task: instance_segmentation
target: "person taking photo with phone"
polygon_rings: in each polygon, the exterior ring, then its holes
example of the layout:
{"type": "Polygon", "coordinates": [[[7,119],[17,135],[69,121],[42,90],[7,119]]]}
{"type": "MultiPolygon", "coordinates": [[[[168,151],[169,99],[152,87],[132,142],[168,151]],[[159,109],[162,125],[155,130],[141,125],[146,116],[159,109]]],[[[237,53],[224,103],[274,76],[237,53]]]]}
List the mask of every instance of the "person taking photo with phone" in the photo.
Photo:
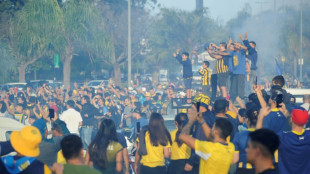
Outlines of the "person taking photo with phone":
{"type": "MultiPolygon", "coordinates": [[[[264,116],[263,128],[266,128],[271,130],[275,132],[275,133],[279,133],[281,132],[290,130],[290,129],[287,118],[284,115],[279,109],[281,107],[280,104],[283,103],[283,95],[279,92],[281,91],[275,91],[271,93],[270,98],[268,102],[270,109],[271,109],[269,114],[265,117],[264,116]]],[[[254,90],[257,95],[261,108],[265,108],[268,107],[268,106],[264,98],[263,99],[262,91],[256,86],[254,86],[254,90]]]]}

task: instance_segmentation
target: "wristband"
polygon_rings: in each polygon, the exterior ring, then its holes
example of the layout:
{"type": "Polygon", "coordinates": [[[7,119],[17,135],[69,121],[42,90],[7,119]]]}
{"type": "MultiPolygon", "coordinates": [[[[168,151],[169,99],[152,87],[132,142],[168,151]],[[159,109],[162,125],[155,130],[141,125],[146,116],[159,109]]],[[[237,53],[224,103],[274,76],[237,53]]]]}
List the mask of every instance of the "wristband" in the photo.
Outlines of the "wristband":
{"type": "Polygon", "coordinates": [[[206,124],[205,120],[201,123],[198,123],[202,126],[205,122],[206,124]]]}

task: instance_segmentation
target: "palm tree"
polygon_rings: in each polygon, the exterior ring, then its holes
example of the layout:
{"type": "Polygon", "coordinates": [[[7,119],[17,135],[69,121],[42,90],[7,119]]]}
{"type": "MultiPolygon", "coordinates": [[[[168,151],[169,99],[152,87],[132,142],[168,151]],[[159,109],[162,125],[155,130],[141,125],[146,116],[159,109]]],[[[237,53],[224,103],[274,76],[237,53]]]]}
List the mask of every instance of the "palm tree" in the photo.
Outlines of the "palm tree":
{"type": "Polygon", "coordinates": [[[25,71],[28,65],[32,64],[37,60],[43,57],[50,57],[54,52],[63,52],[63,45],[66,45],[66,41],[64,37],[60,34],[62,27],[59,21],[60,11],[58,8],[54,8],[58,5],[57,0],[44,0],[46,1],[29,0],[21,10],[17,12],[16,16],[11,20],[10,25],[9,33],[7,39],[10,51],[13,56],[16,60],[18,68],[19,74],[19,81],[24,83],[25,79],[25,71]]]}

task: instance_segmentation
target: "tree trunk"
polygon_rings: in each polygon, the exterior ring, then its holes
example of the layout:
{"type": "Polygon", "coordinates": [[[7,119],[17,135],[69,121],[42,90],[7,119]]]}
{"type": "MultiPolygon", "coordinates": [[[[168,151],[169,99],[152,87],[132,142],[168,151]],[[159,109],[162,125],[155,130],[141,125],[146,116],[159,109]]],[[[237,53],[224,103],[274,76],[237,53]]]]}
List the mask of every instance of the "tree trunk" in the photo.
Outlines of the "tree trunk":
{"type": "Polygon", "coordinates": [[[121,86],[121,72],[120,65],[118,63],[114,63],[113,65],[114,71],[115,84],[118,86],[121,86]]]}
{"type": "Polygon", "coordinates": [[[18,68],[19,74],[19,82],[25,82],[25,72],[28,65],[27,64],[23,64],[24,65],[20,65],[18,68]]]}
{"type": "Polygon", "coordinates": [[[120,67],[119,60],[121,60],[123,56],[123,54],[121,54],[117,59],[115,53],[115,52],[116,51],[112,52],[112,61],[114,73],[114,80],[116,85],[121,86],[121,71],[120,67]]]}
{"type": "Polygon", "coordinates": [[[35,62],[35,61],[39,59],[40,58],[34,58],[30,61],[26,62],[18,67],[19,75],[19,82],[25,82],[26,80],[25,81],[25,76],[26,72],[25,72],[28,65],[29,65],[35,62]]]}
{"type": "Polygon", "coordinates": [[[73,55],[72,54],[68,54],[68,56],[67,54],[64,61],[63,70],[63,79],[64,87],[67,88],[70,84],[71,67],[71,63],[73,55]]]}
{"type": "Polygon", "coordinates": [[[159,76],[158,78],[159,74],[159,66],[154,66],[153,68],[152,77],[153,85],[157,85],[158,84],[159,76]]]}

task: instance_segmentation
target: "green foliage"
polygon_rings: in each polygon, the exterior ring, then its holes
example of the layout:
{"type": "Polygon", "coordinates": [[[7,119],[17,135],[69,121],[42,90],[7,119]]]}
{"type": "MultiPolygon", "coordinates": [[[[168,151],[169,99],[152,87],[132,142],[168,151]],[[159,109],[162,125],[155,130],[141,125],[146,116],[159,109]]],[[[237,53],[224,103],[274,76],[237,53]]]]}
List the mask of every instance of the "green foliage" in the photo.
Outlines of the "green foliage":
{"type": "Polygon", "coordinates": [[[15,68],[17,64],[16,60],[13,58],[9,51],[9,49],[7,43],[2,40],[0,40],[0,57],[1,61],[0,68],[0,78],[1,76],[0,82],[3,83],[7,82],[14,81],[14,77],[16,74],[16,70],[15,68]]]}
{"type": "MultiPolygon", "coordinates": [[[[281,13],[284,20],[284,24],[281,29],[282,33],[281,34],[281,39],[280,46],[282,55],[286,57],[287,66],[293,66],[294,59],[300,58],[300,10],[292,7],[286,7],[282,9],[281,13]]],[[[308,49],[310,46],[310,12],[308,9],[310,8],[310,4],[306,2],[303,6],[303,40],[302,45],[303,51],[304,67],[309,67],[310,65],[310,50],[308,49]]],[[[308,69],[307,68],[303,69],[308,73],[310,73],[308,69]]]]}
{"type": "Polygon", "coordinates": [[[190,52],[196,49],[197,46],[201,48],[205,43],[213,41],[217,41],[227,39],[227,31],[216,23],[208,16],[207,9],[204,9],[202,13],[198,11],[189,12],[171,9],[161,9],[160,15],[159,15],[157,20],[153,23],[150,30],[148,34],[149,41],[152,51],[147,57],[146,61],[149,66],[159,66],[167,68],[171,67],[171,65],[176,63],[172,56],[176,49],[180,48],[185,51],[190,52]]]}
{"type": "Polygon", "coordinates": [[[50,56],[56,52],[64,52],[64,45],[66,45],[66,41],[64,37],[60,34],[62,30],[62,26],[59,20],[61,13],[59,8],[54,8],[58,6],[57,0],[44,0],[46,1],[29,0],[21,10],[17,12],[17,13],[10,23],[9,45],[12,50],[12,54],[16,57],[20,65],[35,58],[39,58],[45,56],[50,56]]]}
{"type": "Polygon", "coordinates": [[[91,2],[84,0],[70,0],[72,1],[67,1],[63,4],[62,9],[64,17],[65,35],[68,39],[77,52],[84,51],[89,53],[94,54],[98,57],[102,57],[105,54],[110,55],[111,46],[104,30],[104,22],[101,16],[97,7],[91,2]]]}

